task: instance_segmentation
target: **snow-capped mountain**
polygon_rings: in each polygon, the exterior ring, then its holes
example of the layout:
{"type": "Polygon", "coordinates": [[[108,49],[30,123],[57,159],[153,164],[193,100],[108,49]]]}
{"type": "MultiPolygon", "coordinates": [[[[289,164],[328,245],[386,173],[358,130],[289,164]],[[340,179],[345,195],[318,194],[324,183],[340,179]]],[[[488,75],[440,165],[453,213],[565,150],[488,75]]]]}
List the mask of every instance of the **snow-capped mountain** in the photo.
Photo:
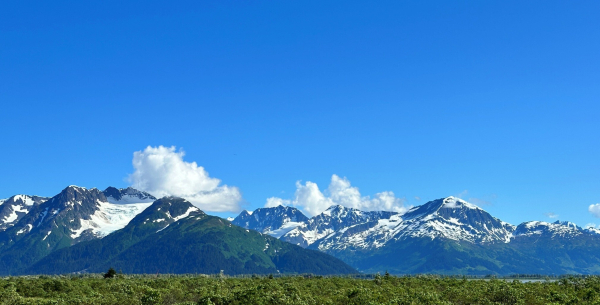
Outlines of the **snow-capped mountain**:
{"type": "Polygon", "coordinates": [[[285,234],[280,239],[303,247],[307,247],[318,240],[339,232],[344,231],[353,226],[369,223],[383,219],[387,219],[397,214],[396,212],[376,211],[365,212],[353,208],[349,208],[339,205],[335,205],[330,207],[322,213],[311,218],[301,225],[285,234]]]}
{"type": "Polygon", "coordinates": [[[582,228],[571,222],[565,221],[556,221],[551,223],[540,221],[531,221],[520,224],[513,233],[515,238],[526,236],[541,236],[553,238],[572,238],[583,235],[600,235],[600,230],[593,228],[582,228]]]}
{"type": "Polygon", "coordinates": [[[475,243],[509,242],[516,227],[491,216],[491,215],[480,208],[461,199],[450,196],[446,198],[431,201],[421,206],[415,207],[404,214],[384,211],[363,211],[338,205],[332,206],[322,213],[300,223],[292,222],[296,227],[281,235],[276,234],[286,228],[285,223],[290,223],[289,218],[282,211],[291,209],[300,212],[293,208],[280,206],[276,208],[266,208],[258,209],[254,212],[244,211],[232,222],[237,225],[272,235],[291,243],[305,247],[313,246],[323,251],[331,250],[352,249],[367,249],[383,247],[388,241],[409,238],[427,238],[432,240],[438,238],[475,243]]]}
{"type": "MultiPolygon", "coordinates": [[[[339,206],[332,206],[324,212],[309,219],[280,237],[284,241],[321,251],[339,258],[362,271],[369,272],[421,273],[439,272],[454,274],[569,273],[599,273],[600,259],[600,237],[600,229],[579,227],[572,223],[559,221],[552,223],[532,221],[515,226],[494,217],[482,209],[461,199],[450,196],[415,207],[403,214],[391,212],[366,212],[339,206]]],[[[262,209],[260,214],[244,212],[237,219],[251,219],[257,226],[252,229],[260,229],[265,214],[270,216],[268,223],[278,223],[273,213],[265,213],[270,209],[262,209]]],[[[271,226],[265,233],[272,232],[278,226],[271,226]]],[[[249,224],[237,223],[243,226],[249,224]]]]}
{"type": "MultiPolygon", "coordinates": [[[[34,271],[41,267],[40,259],[52,253],[50,263],[56,257],[62,257],[64,248],[79,245],[88,252],[101,251],[93,245],[126,245],[135,240],[148,239],[139,246],[144,255],[152,255],[154,248],[143,248],[151,244],[159,248],[161,243],[150,243],[154,236],[161,236],[164,242],[177,237],[181,230],[190,230],[185,240],[201,244],[218,238],[210,232],[212,225],[201,229],[194,223],[210,218],[214,224],[247,233],[252,229],[290,243],[332,255],[365,272],[423,273],[498,274],[525,273],[600,273],[600,229],[579,227],[572,223],[559,221],[552,223],[537,221],[525,222],[516,227],[492,216],[481,208],[455,197],[446,197],[412,208],[403,214],[379,211],[362,211],[337,205],[330,207],[320,214],[308,219],[299,209],[283,206],[257,209],[253,212],[245,211],[229,222],[217,217],[211,218],[182,198],[166,197],[157,200],[152,195],[131,188],[121,189],[110,187],[103,191],[73,186],[69,186],[52,198],[19,195],[0,201],[0,258],[0,274],[11,274],[35,265],[34,271]],[[198,240],[198,230],[208,234],[198,240]]],[[[271,240],[257,250],[265,253],[273,250],[275,243],[271,240]]],[[[125,248],[118,247],[98,255],[115,255],[125,248]]],[[[80,253],[74,250],[73,262],[77,262],[80,253]]],[[[259,234],[264,242],[271,237],[259,234]]],[[[130,253],[131,258],[136,257],[137,250],[130,253]]],[[[89,265],[93,260],[79,262],[89,265]]],[[[298,252],[294,250],[285,255],[298,252]]]]}
{"type": "Polygon", "coordinates": [[[160,232],[179,220],[192,216],[202,216],[206,214],[198,208],[194,206],[188,201],[181,198],[173,197],[164,197],[151,204],[152,209],[145,209],[136,219],[139,226],[155,225],[160,228],[155,232],[160,232]]]}
{"type": "Polygon", "coordinates": [[[477,243],[509,242],[515,227],[492,216],[482,209],[461,199],[451,196],[446,198],[431,201],[421,206],[412,209],[402,216],[402,224],[391,230],[399,233],[395,238],[410,237],[427,237],[432,239],[439,238],[477,243]]]}
{"type": "Polygon", "coordinates": [[[322,251],[352,249],[372,249],[384,247],[389,241],[396,241],[408,238],[426,238],[430,240],[438,238],[464,242],[479,243],[509,242],[515,227],[492,216],[478,207],[458,198],[451,197],[435,200],[414,208],[402,215],[397,214],[371,222],[358,224],[332,233],[319,240],[315,247],[322,251]]]}
{"type": "MultiPolygon", "coordinates": [[[[16,271],[21,274],[52,274],[74,272],[103,272],[110,267],[129,273],[150,273],[158,270],[162,273],[197,273],[212,274],[222,272],[226,274],[312,273],[317,274],[340,274],[353,273],[357,271],[341,261],[323,253],[306,250],[263,234],[236,226],[219,217],[207,215],[184,199],[173,197],[162,197],[134,218],[126,227],[103,238],[80,243],[52,253],[31,265],[16,271]]],[[[3,268],[0,263],[0,275],[3,268]]]]}
{"type": "Polygon", "coordinates": [[[4,262],[3,272],[9,273],[23,265],[27,265],[56,250],[84,241],[101,238],[114,231],[124,227],[137,215],[153,203],[138,203],[118,204],[110,203],[102,191],[95,188],[89,189],[72,185],[64,189],[57,195],[38,205],[33,205],[29,212],[25,215],[12,226],[0,232],[0,261],[4,262]]]}
{"type": "MultiPolygon", "coordinates": [[[[44,240],[53,233],[57,234],[67,232],[68,239],[74,242],[102,237],[125,226],[130,220],[153,203],[147,198],[138,199],[137,203],[132,200],[133,196],[125,197],[121,195],[121,200],[113,200],[114,204],[109,202],[104,193],[95,188],[89,189],[76,186],[69,186],[57,195],[38,205],[34,205],[30,212],[14,225],[14,230],[5,231],[9,234],[13,234],[16,240],[34,231],[43,230],[47,231],[44,240]],[[123,202],[128,204],[119,204],[123,202]]],[[[131,193],[136,190],[127,190],[131,193]]]]}
{"type": "Polygon", "coordinates": [[[48,198],[44,197],[24,195],[16,195],[6,199],[0,200],[0,231],[4,230],[9,227],[13,226],[19,220],[29,212],[33,207],[42,203],[48,200],[48,198]]]}
{"type": "Polygon", "coordinates": [[[301,211],[295,208],[280,205],[276,207],[266,208],[259,208],[252,212],[243,211],[231,222],[234,224],[244,228],[254,230],[278,238],[309,220],[301,211]]]}
{"type": "Polygon", "coordinates": [[[103,192],[109,203],[118,204],[143,203],[150,203],[158,199],[146,192],[140,191],[131,187],[126,188],[122,188],[108,187],[103,192]]]}

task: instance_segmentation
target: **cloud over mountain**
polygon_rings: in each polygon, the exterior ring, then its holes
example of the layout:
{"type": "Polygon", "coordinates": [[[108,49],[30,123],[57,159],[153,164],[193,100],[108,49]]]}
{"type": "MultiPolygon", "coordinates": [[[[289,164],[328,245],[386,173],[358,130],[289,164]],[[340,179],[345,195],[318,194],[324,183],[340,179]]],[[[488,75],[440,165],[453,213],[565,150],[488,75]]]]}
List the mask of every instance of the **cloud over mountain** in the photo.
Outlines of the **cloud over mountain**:
{"type": "Polygon", "coordinates": [[[598,204],[593,204],[588,207],[588,211],[594,216],[600,218],[600,203],[596,203],[598,204]]]}
{"type": "Polygon", "coordinates": [[[205,211],[222,212],[228,211],[235,212],[240,210],[239,204],[242,198],[239,188],[220,184],[221,180],[210,176],[206,170],[195,162],[187,162],[183,160],[185,153],[182,149],[176,150],[175,146],[169,147],[160,146],[156,147],[149,146],[142,151],[133,152],[133,162],[134,172],[128,176],[128,180],[133,187],[150,193],[157,197],[170,196],[177,196],[185,198],[198,207],[205,211]]]}
{"type": "Polygon", "coordinates": [[[323,192],[321,191],[316,183],[308,181],[303,184],[300,181],[296,182],[296,190],[294,199],[283,199],[275,197],[268,198],[265,207],[273,207],[279,205],[291,205],[302,208],[307,214],[314,215],[318,214],[322,212],[332,205],[340,205],[365,211],[374,211],[378,210],[387,211],[405,212],[407,209],[404,205],[404,199],[395,197],[394,193],[390,191],[386,191],[375,194],[373,197],[361,195],[358,188],[351,185],[350,181],[344,177],[340,177],[334,174],[331,179],[329,187],[323,192]]]}

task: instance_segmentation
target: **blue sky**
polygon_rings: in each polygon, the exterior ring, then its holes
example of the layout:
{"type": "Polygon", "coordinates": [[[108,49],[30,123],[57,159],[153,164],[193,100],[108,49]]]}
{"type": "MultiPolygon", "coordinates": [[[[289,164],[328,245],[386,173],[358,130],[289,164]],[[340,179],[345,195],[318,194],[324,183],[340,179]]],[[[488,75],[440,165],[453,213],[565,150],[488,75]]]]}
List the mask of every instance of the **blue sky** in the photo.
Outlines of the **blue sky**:
{"type": "Polygon", "coordinates": [[[514,224],[529,220],[569,220],[581,225],[600,221],[588,212],[588,206],[600,202],[600,57],[600,4],[596,1],[461,1],[377,1],[242,1],[188,2],[116,1],[78,2],[5,1],[0,4],[0,92],[1,108],[0,199],[19,193],[52,196],[69,184],[102,188],[110,185],[124,187],[132,184],[132,153],[161,145],[185,150],[185,162],[195,162],[223,184],[240,191],[239,207],[250,209],[264,206],[268,197],[293,201],[297,187],[312,181],[324,192],[335,174],[359,188],[362,197],[390,191],[406,206],[422,204],[428,200],[453,195],[476,201],[493,215],[514,224]]]}

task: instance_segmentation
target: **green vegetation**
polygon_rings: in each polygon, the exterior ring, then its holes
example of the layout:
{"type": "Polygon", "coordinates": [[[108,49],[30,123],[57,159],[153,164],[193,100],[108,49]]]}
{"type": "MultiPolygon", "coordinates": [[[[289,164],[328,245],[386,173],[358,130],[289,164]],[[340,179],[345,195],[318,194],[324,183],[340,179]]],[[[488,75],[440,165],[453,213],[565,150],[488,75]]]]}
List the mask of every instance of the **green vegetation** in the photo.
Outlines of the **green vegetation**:
{"type": "Polygon", "coordinates": [[[485,280],[474,280],[431,276],[395,277],[388,274],[370,279],[358,279],[346,277],[296,276],[259,276],[230,278],[223,275],[213,276],[141,276],[116,274],[114,278],[104,278],[102,274],[75,276],[63,276],[15,277],[0,279],[0,304],[219,304],[598,304],[600,300],[600,277],[562,278],[555,281],[545,281],[524,283],[518,281],[493,279],[485,280]]]}

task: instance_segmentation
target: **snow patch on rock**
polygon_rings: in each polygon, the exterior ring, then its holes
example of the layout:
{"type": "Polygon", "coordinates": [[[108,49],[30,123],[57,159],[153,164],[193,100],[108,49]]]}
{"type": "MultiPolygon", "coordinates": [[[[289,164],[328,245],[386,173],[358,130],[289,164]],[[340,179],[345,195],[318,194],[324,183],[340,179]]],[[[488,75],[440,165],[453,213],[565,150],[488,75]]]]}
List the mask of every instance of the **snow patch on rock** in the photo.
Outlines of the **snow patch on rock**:
{"type": "Polygon", "coordinates": [[[98,200],[97,203],[97,208],[98,208],[94,214],[90,215],[90,219],[80,219],[80,228],[78,229],[72,230],[71,238],[75,239],[81,236],[82,233],[89,230],[96,236],[103,237],[126,226],[133,218],[152,204],[147,202],[143,203],[115,204],[98,200]]]}

